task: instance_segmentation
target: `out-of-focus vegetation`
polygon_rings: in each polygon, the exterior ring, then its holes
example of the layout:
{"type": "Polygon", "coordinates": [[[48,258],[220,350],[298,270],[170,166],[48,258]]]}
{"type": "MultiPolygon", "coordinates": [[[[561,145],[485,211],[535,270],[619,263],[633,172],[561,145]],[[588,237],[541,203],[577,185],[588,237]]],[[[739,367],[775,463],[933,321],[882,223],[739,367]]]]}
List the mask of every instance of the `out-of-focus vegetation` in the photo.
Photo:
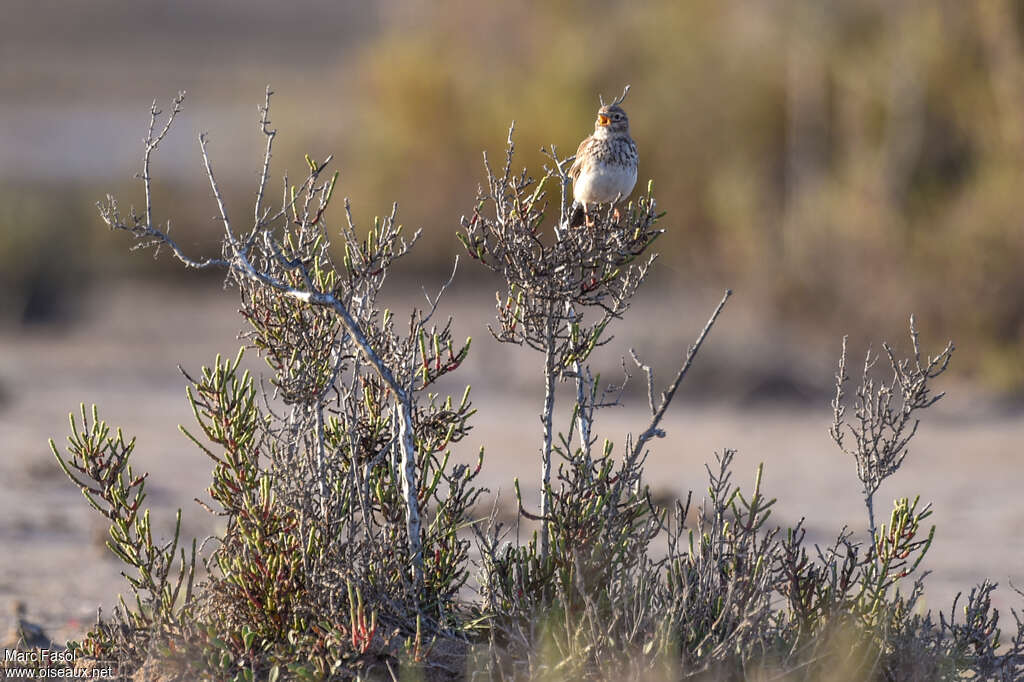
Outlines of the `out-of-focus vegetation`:
{"type": "MultiPolygon", "coordinates": [[[[168,50],[148,78],[145,50],[131,60],[131,87],[116,98],[121,111],[137,111],[141,127],[149,99],[214,83],[203,96],[256,102],[259,81],[271,81],[279,95],[280,157],[298,172],[306,150],[334,149],[342,169],[340,192],[357,197],[356,217],[387,212],[392,198],[401,200],[403,221],[425,229],[420,265],[448,267],[463,198],[478,182],[481,148],[500,150],[509,121],[517,116],[519,148],[525,152],[553,143],[568,154],[590,128],[598,92],[609,96],[632,84],[626,105],[641,154],[641,179],[653,179],[667,216],[663,267],[683,286],[727,283],[749,298],[761,297],[785,319],[825,330],[895,328],[909,308],[917,312],[923,332],[957,338],[965,368],[999,389],[1024,386],[1024,191],[1024,9],[1008,0],[891,2],[880,0],[838,3],[724,0],[486,4],[452,0],[439,3],[386,2],[363,10],[312,4],[274,34],[256,30],[255,24],[283,21],[279,14],[237,9],[250,20],[232,29],[225,20],[205,48],[225,55],[204,65],[168,50]]],[[[0,210],[3,269],[11,278],[51,232],[0,210]]],[[[206,190],[194,186],[194,195],[177,203],[175,230],[204,245],[213,209],[206,190]]],[[[153,21],[133,27],[134,42],[144,45],[147,32],[188,45],[187,23],[153,21]]],[[[232,181],[251,187],[258,159],[240,159],[232,181]]],[[[21,93],[17,63],[9,61],[2,75],[8,93],[21,93]]],[[[89,207],[60,205],[60,216],[86,220],[89,207]]],[[[215,147],[225,135],[256,135],[255,115],[252,130],[212,131],[215,147]]],[[[81,89],[71,88],[62,106],[73,114],[81,89]]],[[[220,22],[189,6],[196,22],[220,22]]],[[[60,222],[50,201],[46,221],[60,222]]],[[[522,159],[540,168],[542,156],[522,159]]]]}

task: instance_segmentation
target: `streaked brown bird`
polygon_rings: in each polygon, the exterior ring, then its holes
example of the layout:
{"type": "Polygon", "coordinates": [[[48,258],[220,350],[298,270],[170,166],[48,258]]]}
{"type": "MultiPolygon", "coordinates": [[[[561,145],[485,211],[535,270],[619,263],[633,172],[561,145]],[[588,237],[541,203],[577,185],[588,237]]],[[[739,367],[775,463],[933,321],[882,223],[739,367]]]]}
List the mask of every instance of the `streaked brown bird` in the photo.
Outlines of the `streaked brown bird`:
{"type": "Polygon", "coordinates": [[[605,104],[602,97],[595,124],[594,133],[581,142],[569,174],[573,181],[574,205],[570,213],[570,226],[577,227],[584,224],[592,225],[590,210],[594,205],[615,203],[627,197],[635,185],[637,178],[638,156],[637,147],[630,134],[628,118],[621,105],[629,91],[628,84],[622,94],[610,104],[605,104]]]}

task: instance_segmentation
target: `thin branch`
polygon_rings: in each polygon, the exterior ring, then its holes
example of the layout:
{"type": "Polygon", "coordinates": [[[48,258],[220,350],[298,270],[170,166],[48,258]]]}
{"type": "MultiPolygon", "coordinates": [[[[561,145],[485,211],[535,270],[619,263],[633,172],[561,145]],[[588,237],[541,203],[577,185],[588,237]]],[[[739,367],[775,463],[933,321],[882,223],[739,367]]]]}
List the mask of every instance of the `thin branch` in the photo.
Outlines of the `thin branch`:
{"type": "Polygon", "coordinates": [[[261,216],[261,209],[263,198],[269,175],[272,147],[277,130],[269,128],[270,122],[269,118],[270,104],[270,98],[274,93],[267,85],[264,104],[260,109],[260,130],[266,137],[266,146],[254,208],[254,232],[264,225],[267,215],[261,216]]]}
{"type": "Polygon", "coordinates": [[[199,135],[199,141],[204,165],[209,182],[215,198],[223,225],[227,242],[232,248],[236,248],[236,241],[232,232],[225,204],[217,183],[215,179],[207,148],[208,142],[208,136],[206,132],[199,135]]]}
{"type": "Polygon", "coordinates": [[[153,133],[157,119],[162,112],[156,108],[156,99],[151,106],[151,115],[145,143],[142,178],[144,183],[145,197],[145,220],[147,225],[152,225],[151,179],[150,168],[152,154],[158,147],[169,131],[176,117],[182,110],[181,106],[185,97],[185,91],[180,91],[174,99],[172,109],[165,124],[160,132],[154,137],[153,133]]]}
{"type": "Polygon", "coordinates": [[[640,370],[644,372],[646,379],[648,404],[652,417],[657,414],[657,409],[655,405],[654,394],[654,378],[653,369],[648,365],[642,362],[632,347],[628,350],[634,362],[640,370]]]}
{"type": "Polygon", "coordinates": [[[433,316],[441,299],[453,282],[456,274],[459,263],[459,256],[457,253],[454,260],[453,267],[448,279],[443,283],[438,292],[432,300],[429,294],[424,287],[422,290],[428,305],[429,309],[426,315],[420,322],[421,326],[425,326],[433,316]]]}
{"type": "Polygon", "coordinates": [[[636,442],[630,455],[630,459],[637,459],[648,441],[655,437],[661,437],[665,434],[658,427],[679,386],[685,377],[693,361],[732,293],[732,290],[726,290],[722,298],[698,336],[694,344],[688,349],[685,360],[674,380],[667,390],[662,394],[660,404],[654,413],[647,429],[641,433],[636,442]]]}

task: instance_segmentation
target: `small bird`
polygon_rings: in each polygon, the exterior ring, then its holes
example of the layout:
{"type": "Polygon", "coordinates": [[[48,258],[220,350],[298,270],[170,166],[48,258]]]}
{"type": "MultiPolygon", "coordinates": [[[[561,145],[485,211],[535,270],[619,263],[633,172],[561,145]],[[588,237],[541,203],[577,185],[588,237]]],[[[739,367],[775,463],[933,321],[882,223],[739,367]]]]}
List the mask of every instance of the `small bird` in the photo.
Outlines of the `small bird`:
{"type": "Polygon", "coordinates": [[[575,202],[570,214],[570,226],[577,227],[583,224],[592,225],[589,207],[595,204],[614,203],[629,196],[637,180],[638,153],[636,145],[630,135],[628,117],[620,105],[630,90],[627,84],[622,94],[610,104],[605,104],[602,97],[595,124],[594,133],[582,141],[577,151],[575,160],[569,172],[574,184],[573,188],[575,202]]]}
{"type": "Polygon", "coordinates": [[[63,649],[49,638],[40,626],[27,620],[25,604],[19,600],[14,600],[11,605],[13,622],[3,642],[3,648],[25,651],[36,649],[63,649]]]}

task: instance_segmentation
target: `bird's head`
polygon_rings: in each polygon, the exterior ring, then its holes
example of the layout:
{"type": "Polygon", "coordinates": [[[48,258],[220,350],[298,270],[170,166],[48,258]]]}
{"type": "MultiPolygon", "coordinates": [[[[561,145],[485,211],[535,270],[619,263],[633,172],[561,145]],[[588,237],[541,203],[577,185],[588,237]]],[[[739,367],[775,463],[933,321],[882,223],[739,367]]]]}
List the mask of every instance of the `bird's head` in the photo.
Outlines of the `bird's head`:
{"type": "Polygon", "coordinates": [[[603,106],[599,109],[595,123],[595,132],[607,134],[629,133],[629,122],[625,111],[617,104],[612,104],[603,106]]]}
{"type": "Polygon", "coordinates": [[[630,86],[626,85],[622,94],[607,105],[601,97],[601,103],[595,123],[595,135],[604,136],[615,134],[629,134],[629,123],[627,115],[620,105],[628,94],[630,86]]]}

